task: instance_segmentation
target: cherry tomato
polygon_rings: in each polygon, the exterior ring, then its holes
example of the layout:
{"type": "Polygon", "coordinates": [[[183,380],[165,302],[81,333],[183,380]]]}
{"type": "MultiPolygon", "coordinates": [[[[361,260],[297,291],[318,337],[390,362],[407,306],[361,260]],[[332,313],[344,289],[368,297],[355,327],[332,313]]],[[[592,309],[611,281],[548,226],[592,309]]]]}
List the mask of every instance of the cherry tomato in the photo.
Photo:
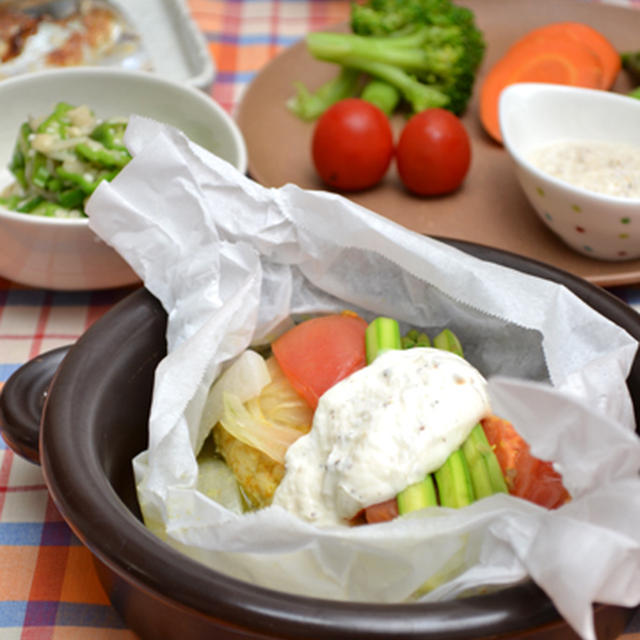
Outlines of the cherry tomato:
{"type": "Polygon", "coordinates": [[[413,116],[407,123],[401,133],[396,151],[396,162],[399,175],[406,188],[417,195],[440,195],[452,192],[462,183],[469,169],[471,158],[471,147],[468,134],[461,121],[452,113],[443,109],[433,108],[421,112],[413,116]]]}
{"type": "Polygon", "coordinates": [[[347,98],[331,106],[317,121],[312,138],[312,154],[314,165],[320,177],[329,187],[342,191],[356,191],[372,187],[383,178],[393,157],[393,135],[388,118],[379,108],[370,103],[358,98],[347,98]]]}

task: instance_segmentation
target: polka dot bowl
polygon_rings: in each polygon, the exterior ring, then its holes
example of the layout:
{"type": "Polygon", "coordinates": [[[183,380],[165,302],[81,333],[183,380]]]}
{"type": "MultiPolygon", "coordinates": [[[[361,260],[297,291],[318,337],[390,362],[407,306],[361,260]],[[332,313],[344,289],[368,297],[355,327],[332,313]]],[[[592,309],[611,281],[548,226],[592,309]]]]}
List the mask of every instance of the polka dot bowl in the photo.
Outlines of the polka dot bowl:
{"type": "Polygon", "coordinates": [[[516,174],[524,193],[542,221],[571,248],[595,259],[614,261],[640,258],[640,198],[608,195],[576,186],[542,171],[532,164],[529,156],[536,149],[561,140],[616,143],[637,146],[640,158],[640,100],[611,92],[541,83],[518,83],[505,88],[500,97],[500,123],[504,144],[514,163],[516,174]]]}

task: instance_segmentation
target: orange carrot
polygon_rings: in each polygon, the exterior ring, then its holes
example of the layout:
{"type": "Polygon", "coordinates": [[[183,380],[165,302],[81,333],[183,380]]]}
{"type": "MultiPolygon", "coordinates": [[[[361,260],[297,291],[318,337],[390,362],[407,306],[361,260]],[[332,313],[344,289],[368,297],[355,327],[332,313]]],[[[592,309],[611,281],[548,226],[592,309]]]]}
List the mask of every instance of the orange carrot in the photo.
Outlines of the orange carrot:
{"type": "Polygon", "coordinates": [[[605,36],[596,29],[584,23],[568,21],[548,24],[531,31],[521,39],[520,43],[532,40],[543,40],[555,36],[570,38],[577,41],[591,49],[601,62],[603,73],[603,88],[608,90],[612,87],[621,68],[621,58],[619,52],[605,36]]]}
{"type": "Polygon", "coordinates": [[[516,42],[496,64],[490,69],[481,86],[479,113],[482,124],[488,134],[498,142],[502,141],[499,123],[499,96],[506,86],[520,82],[541,82],[570,85],[598,89],[604,88],[602,63],[589,47],[574,39],[552,34],[542,39],[536,38],[516,42]]]}

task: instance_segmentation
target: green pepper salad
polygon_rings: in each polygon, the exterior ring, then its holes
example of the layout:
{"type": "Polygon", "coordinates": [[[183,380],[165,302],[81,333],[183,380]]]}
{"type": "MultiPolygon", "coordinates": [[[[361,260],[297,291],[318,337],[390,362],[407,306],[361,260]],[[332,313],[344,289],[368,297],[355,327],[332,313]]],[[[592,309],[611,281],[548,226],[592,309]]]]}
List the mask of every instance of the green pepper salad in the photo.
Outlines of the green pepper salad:
{"type": "Polygon", "coordinates": [[[127,118],[114,118],[99,120],[87,105],[76,106],[60,101],[49,115],[39,118],[30,118],[21,125],[9,169],[15,177],[15,182],[0,195],[0,205],[14,211],[35,215],[72,218],[85,217],[84,203],[102,180],[112,180],[131,158],[123,142],[124,133],[128,122],[127,118]]]}

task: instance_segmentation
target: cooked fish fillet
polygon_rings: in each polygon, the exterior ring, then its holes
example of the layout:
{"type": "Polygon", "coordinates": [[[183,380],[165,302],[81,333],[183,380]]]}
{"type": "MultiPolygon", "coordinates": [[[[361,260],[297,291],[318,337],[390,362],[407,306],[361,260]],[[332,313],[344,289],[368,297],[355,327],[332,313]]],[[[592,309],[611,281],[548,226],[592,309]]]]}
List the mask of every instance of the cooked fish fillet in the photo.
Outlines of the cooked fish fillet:
{"type": "MultiPolygon", "coordinates": [[[[217,450],[232,470],[246,497],[256,509],[271,504],[273,495],[285,472],[284,465],[274,460],[261,451],[242,442],[228,432],[218,423],[212,431],[217,450]]],[[[288,382],[274,358],[270,357],[266,362],[272,381],[264,388],[259,396],[245,404],[250,411],[257,412],[264,418],[277,424],[297,429],[303,434],[308,432],[311,426],[313,412],[288,382]]]]}

